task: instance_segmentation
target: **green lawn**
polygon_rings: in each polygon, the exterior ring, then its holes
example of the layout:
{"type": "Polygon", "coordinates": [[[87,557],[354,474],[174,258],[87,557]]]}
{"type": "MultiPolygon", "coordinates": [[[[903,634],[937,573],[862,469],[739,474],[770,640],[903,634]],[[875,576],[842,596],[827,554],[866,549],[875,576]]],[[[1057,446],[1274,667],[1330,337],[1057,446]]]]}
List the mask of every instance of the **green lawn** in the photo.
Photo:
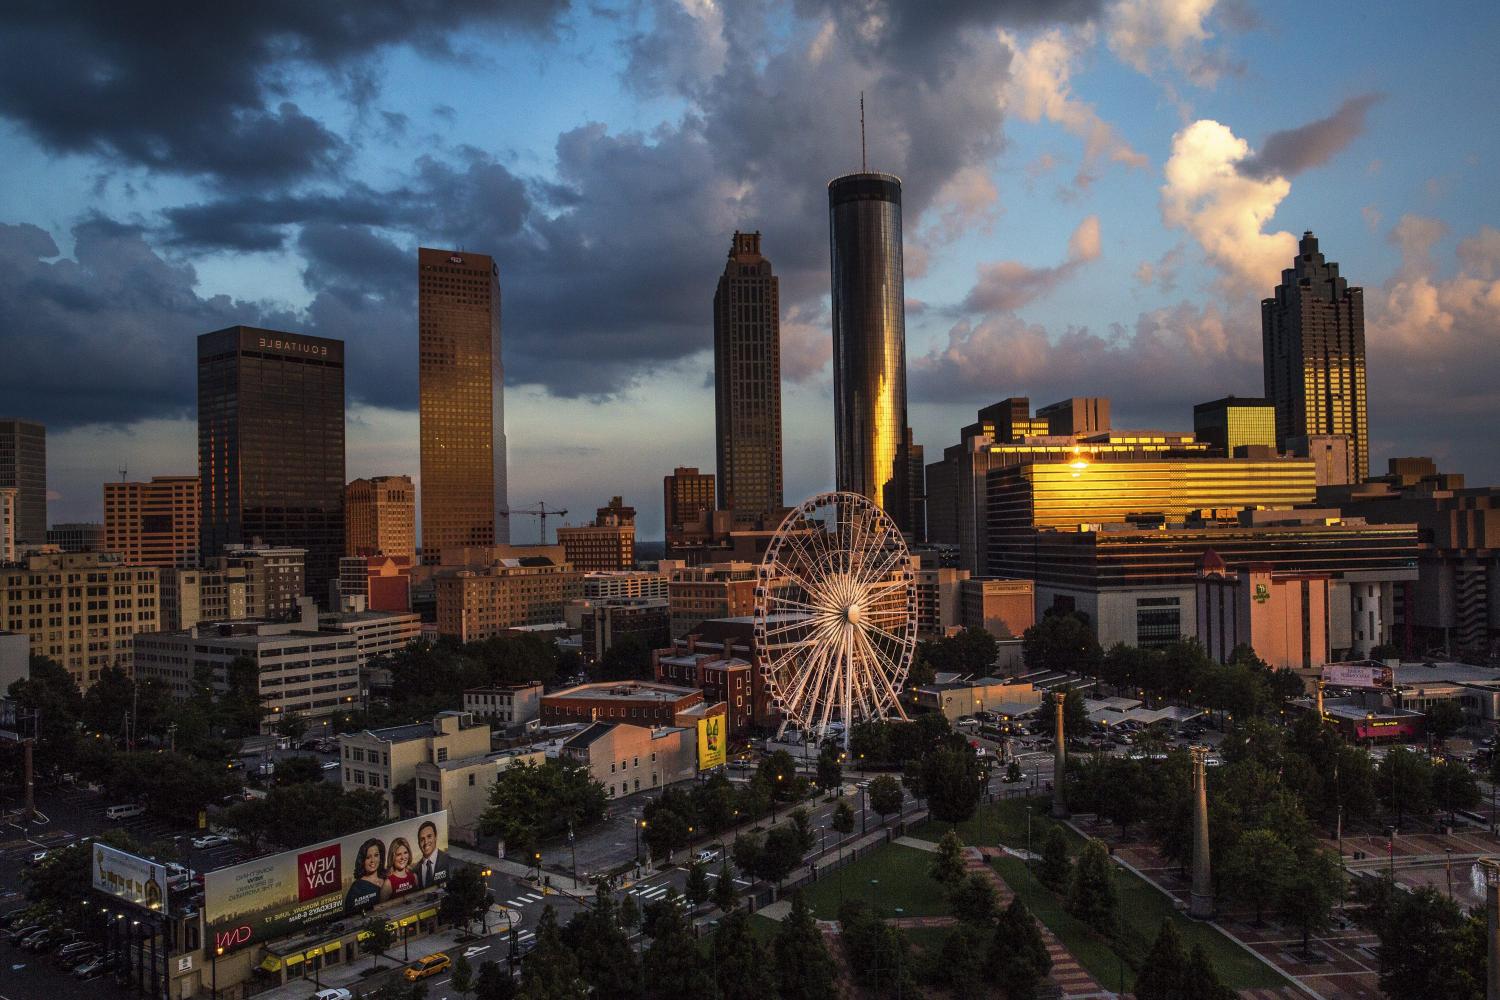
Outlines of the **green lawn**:
{"type": "MultiPolygon", "coordinates": [[[[1125,943],[1116,947],[1067,914],[1057,897],[1027,876],[1025,865],[1015,858],[1000,858],[995,867],[1038,917],[1065,943],[1087,970],[1106,988],[1118,988],[1122,964],[1127,991],[1134,980],[1128,963],[1121,963],[1120,950],[1138,961],[1145,955],[1163,919],[1173,919],[1186,947],[1201,943],[1225,983],[1236,989],[1287,986],[1287,980],[1210,926],[1187,918],[1173,907],[1169,899],[1144,880],[1122,868],[1115,869],[1122,925],[1127,928],[1125,943]]],[[[1016,799],[981,805],[975,816],[957,827],[966,844],[1004,845],[1023,849],[1027,840],[1027,803],[1031,804],[1031,845],[1038,852],[1052,821],[1047,818],[1051,798],[1044,798],[1016,799]]],[[[936,841],[949,826],[930,821],[911,831],[912,836],[936,841]]],[[[1075,854],[1083,840],[1067,826],[1062,828],[1075,854]]]]}
{"type": "Polygon", "coordinates": [[[949,912],[946,897],[940,886],[928,876],[928,870],[934,856],[928,852],[892,843],[875,851],[857,861],[821,878],[803,889],[806,900],[818,919],[835,920],[841,900],[848,897],[861,898],[876,905],[885,916],[928,916],[945,915],[949,912]]]}

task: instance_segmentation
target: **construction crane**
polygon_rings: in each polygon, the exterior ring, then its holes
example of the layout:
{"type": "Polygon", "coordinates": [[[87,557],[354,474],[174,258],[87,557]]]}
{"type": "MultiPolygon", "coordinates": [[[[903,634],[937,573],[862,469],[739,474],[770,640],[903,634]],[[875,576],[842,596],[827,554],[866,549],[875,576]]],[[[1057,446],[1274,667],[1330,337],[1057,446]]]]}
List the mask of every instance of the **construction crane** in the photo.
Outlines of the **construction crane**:
{"type": "Polygon", "coordinates": [[[501,512],[501,516],[509,518],[513,515],[518,514],[539,517],[539,544],[545,544],[545,532],[546,520],[549,515],[564,516],[569,512],[565,509],[548,509],[543,500],[532,507],[512,508],[506,512],[501,512]]]}

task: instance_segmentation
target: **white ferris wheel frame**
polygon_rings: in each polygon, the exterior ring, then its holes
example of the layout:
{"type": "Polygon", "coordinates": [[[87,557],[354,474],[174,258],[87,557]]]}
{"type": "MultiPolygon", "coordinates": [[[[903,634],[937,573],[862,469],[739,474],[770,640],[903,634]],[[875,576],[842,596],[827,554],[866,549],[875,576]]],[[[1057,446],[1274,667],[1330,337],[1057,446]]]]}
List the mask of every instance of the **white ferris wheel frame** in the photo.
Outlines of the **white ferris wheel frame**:
{"type": "Polygon", "coordinates": [[[898,697],[909,671],[916,643],[917,607],[915,576],[902,533],[887,513],[863,495],[850,492],[828,492],[815,495],[789,512],[776,531],[759,567],[754,606],[754,638],[757,657],[773,703],[782,717],[778,738],[791,722],[822,740],[835,720],[843,725],[842,741],[846,750],[854,723],[893,714],[907,719],[898,697]]]}

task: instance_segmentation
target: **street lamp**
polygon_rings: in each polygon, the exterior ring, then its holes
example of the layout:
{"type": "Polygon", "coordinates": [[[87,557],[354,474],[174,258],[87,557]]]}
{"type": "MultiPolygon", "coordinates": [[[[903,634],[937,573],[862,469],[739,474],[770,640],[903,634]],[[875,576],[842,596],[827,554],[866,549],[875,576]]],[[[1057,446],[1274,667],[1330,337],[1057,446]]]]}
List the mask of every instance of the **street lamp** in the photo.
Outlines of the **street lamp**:
{"type": "Polygon", "coordinates": [[[221,947],[216,947],[214,951],[214,955],[211,962],[212,970],[212,992],[213,1000],[218,1000],[217,983],[217,961],[218,957],[222,956],[224,949],[221,947]]]}

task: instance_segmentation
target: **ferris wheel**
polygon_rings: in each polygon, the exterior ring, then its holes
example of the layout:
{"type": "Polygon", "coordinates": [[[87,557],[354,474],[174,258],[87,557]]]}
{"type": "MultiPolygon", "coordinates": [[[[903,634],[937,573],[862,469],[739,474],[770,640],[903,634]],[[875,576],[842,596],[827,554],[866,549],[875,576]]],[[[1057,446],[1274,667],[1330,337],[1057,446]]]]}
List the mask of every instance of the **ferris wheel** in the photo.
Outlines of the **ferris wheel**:
{"type": "Polygon", "coordinates": [[[755,596],[755,647],[773,702],[783,717],[781,733],[791,724],[822,738],[840,726],[846,749],[853,722],[895,715],[905,718],[898,696],[910,666],[916,636],[916,587],[909,554],[897,525],[879,506],[858,493],[836,492],[815,495],[790,512],[777,530],[760,565],[755,596]]]}

